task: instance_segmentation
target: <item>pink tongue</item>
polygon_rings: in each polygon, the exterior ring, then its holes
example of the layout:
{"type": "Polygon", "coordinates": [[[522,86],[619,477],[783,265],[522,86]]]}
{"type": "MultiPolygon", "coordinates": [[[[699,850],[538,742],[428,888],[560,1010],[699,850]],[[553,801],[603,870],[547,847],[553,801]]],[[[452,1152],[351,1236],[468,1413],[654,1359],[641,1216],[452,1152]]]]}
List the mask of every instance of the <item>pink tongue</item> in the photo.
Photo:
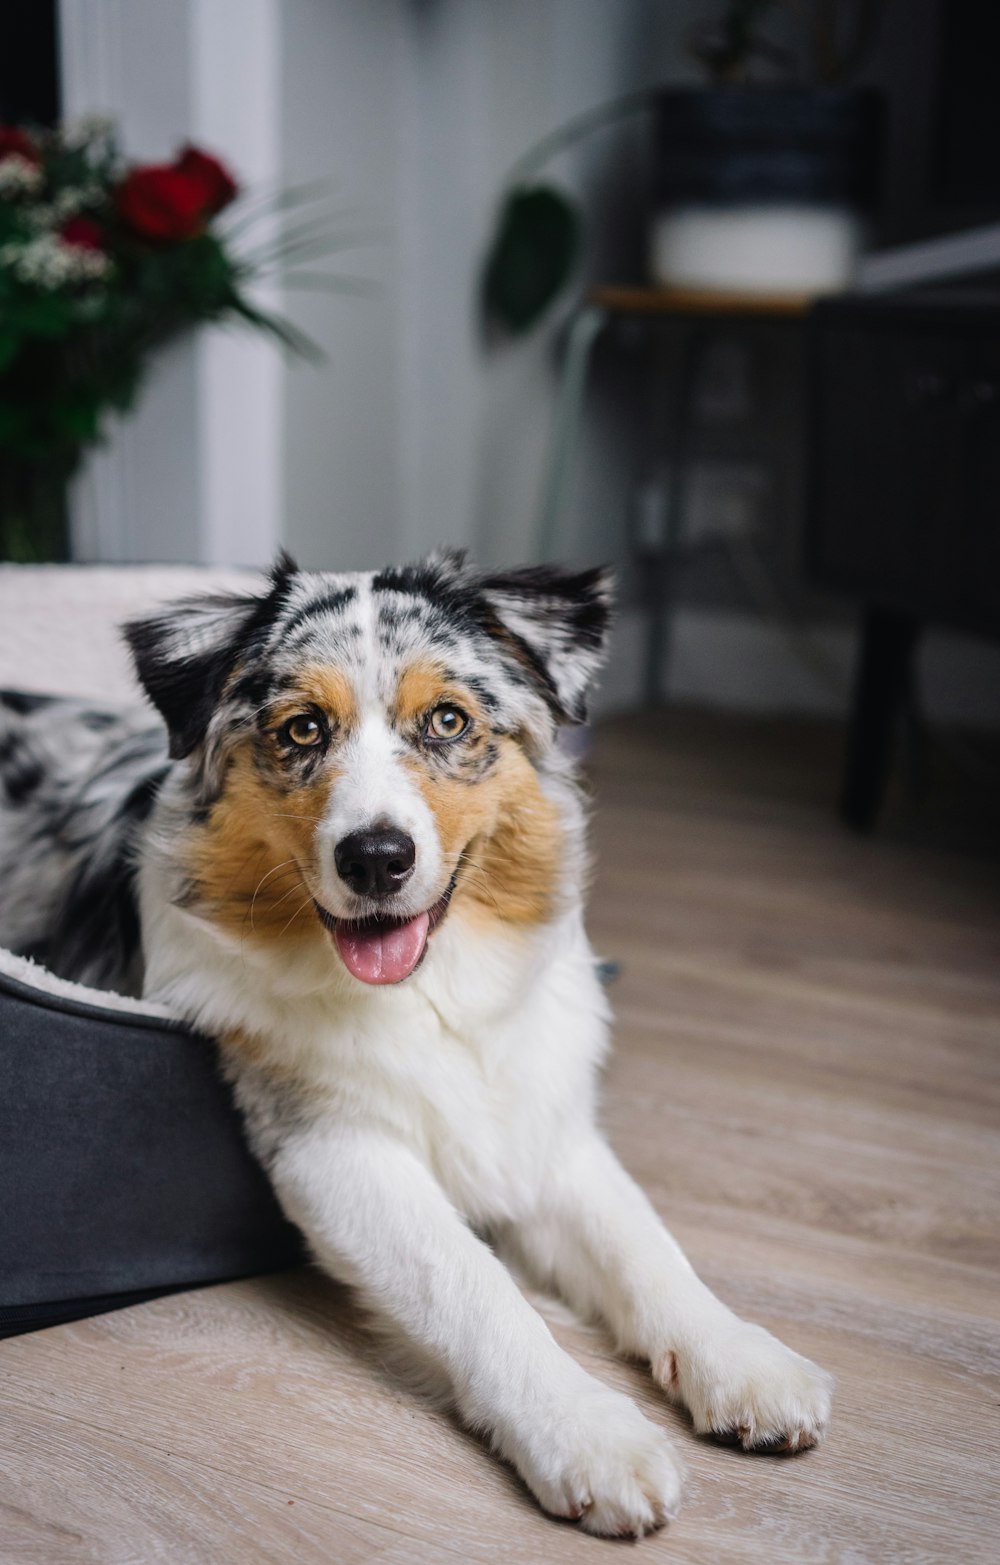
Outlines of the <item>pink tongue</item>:
{"type": "Polygon", "coordinates": [[[429,929],[429,915],[425,911],[400,926],[380,930],[376,927],[360,930],[339,922],[336,927],[334,938],[341,957],[351,974],[364,983],[378,985],[398,983],[413,972],[423,952],[429,929]]]}

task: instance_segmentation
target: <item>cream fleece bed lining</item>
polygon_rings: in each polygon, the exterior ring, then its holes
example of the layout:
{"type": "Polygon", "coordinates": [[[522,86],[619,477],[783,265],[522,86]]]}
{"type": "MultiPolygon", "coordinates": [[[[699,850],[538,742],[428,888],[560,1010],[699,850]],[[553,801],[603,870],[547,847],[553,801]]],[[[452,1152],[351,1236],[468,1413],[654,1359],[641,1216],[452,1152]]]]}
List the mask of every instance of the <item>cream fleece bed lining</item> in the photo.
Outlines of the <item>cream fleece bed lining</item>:
{"type": "Polygon", "coordinates": [[[5,977],[28,989],[35,991],[42,997],[72,1005],[92,1013],[114,1013],[130,1019],[142,1018],[175,1028],[187,1026],[180,1017],[163,1005],[137,999],[110,991],[93,988],[61,978],[42,965],[0,946],[0,978],[5,977]]]}

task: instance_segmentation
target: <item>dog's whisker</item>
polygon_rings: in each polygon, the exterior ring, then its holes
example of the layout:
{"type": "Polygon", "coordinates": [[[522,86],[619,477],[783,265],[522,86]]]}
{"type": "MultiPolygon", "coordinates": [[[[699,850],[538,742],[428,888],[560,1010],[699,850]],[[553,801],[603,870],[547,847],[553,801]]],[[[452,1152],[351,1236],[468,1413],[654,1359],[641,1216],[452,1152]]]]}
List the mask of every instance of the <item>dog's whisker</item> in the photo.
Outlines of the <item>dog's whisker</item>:
{"type": "MultiPolygon", "coordinates": [[[[244,910],[241,925],[241,931],[244,935],[251,917],[251,910],[252,904],[247,903],[245,894],[238,894],[226,900],[237,908],[243,906],[244,910]]],[[[281,896],[274,899],[269,891],[267,897],[267,911],[271,912],[299,888],[302,883],[300,877],[296,874],[292,884],[281,896]]],[[[256,918],[250,927],[253,933],[257,932],[256,918]]]]}
{"type": "MultiPolygon", "coordinates": [[[[237,885],[231,881],[225,892],[216,899],[215,905],[221,908],[229,906],[244,906],[248,915],[251,904],[246,887],[237,885]]],[[[287,866],[294,861],[286,861],[286,865],[281,867],[279,877],[270,888],[268,895],[270,897],[286,876],[293,876],[297,881],[299,877],[297,863],[291,869],[287,866]]],[[[257,897],[263,884],[259,881],[253,896],[257,897]]]]}
{"type": "MultiPolygon", "coordinates": [[[[296,882],[275,901],[270,903],[270,912],[276,910],[289,897],[293,894],[297,888],[304,887],[300,877],[297,877],[296,882]]],[[[309,899],[311,901],[312,897],[310,892],[309,899]]]]}
{"type": "Polygon", "coordinates": [[[254,858],[260,860],[268,851],[266,845],[259,845],[252,848],[228,882],[223,897],[219,899],[222,903],[229,900],[230,896],[239,896],[233,889],[239,881],[241,881],[249,865],[254,858]]]}
{"type": "Polygon", "coordinates": [[[306,909],[312,905],[313,899],[310,893],[297,908],[283,927],[279,933],[279,939],[285,934],[291,925],[306,909]]]}
{"type": "Polygon", "coordinates": [[[261,890],[270,878],[280,870],[291,864],[296,864],[294,856],[271,869],[259,882],[250,903],[249,912],[251,932],[255,932],[254,911],[257,898],[261,890]]]}
{"type": "Polygon", "coordinates": [[[467,886],[475,893],[484,895],[490,899],[498,913],[502,911],[495,887],[486,876],[485,872],[478,866],[466,861],[462,868],[461,875],[461,884],[467,886]]]}

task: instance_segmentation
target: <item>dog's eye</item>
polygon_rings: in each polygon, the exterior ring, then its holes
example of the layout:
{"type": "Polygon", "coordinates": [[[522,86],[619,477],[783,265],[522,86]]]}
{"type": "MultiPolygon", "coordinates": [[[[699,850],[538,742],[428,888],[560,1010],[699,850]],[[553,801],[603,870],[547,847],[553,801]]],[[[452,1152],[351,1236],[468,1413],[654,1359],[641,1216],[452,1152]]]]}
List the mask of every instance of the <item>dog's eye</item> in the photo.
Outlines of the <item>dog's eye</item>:
{"type": "Polygon", "coordinates": [[[426,726],[425,735],[429,740],[440,742],[455,739],[465,731],[469,723],[467,715],[456,706],[442,705],[431,713],[426,726]]]}
{"type": "Polygon", "coordinates": [[[314,747],[322,742],[324,736],[322,726],[315,716],[303,712],[294,716],[285,723],[281,731],[282,736],[295,746],[302,748],[314,747]]]}

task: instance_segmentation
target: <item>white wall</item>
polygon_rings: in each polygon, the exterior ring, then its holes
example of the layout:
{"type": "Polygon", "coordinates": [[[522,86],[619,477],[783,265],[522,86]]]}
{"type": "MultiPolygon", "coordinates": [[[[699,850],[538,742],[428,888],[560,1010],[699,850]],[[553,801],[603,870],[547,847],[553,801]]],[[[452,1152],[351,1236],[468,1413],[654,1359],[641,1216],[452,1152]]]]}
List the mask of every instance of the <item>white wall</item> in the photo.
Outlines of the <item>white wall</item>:
{"type": "MultiPolygon", "coordinates": [[[[93,453],[76,485],[73,522],[77,554],[84,559],[198,559],[200,504],[197,463],[200,441],[197,416],[197,362],[193,351],[184,347],[165,354],[144,386],[138,408],[125,419],[114,421],[109,448],[93,453]]],[[[161,158],[188,130],[192,115],[186,3],[166,7],[123,0],[60,0],[63,108],[65,117],[96,113],[112,115],[130,152],[139,159],[161,158]],[[155,69],[132,70],[135,58],[155,62],[155,69]]]]}
{"type": "MultiPolygon", "coordinates": [[[[200,558],[208,563],[264,563],[272,559],[282,532],[282,473],[285,426],[284,366],[275,344],[243,329],[202,332],[195,347],[198,369],[201,500],[200,558]]],[[[221,151],[250,197],[256,192],[280,190],[284,134],[280,74],[281,0],[189,0],[189,57],[192,85],[192,136],[198,143],[221,151]]],[[[254,286],[254,300],[262,308],[281,311],[282,295],[277,277],[254,286]]],[[[266,219],[253,225],[253,243],[265,243],[274,226],[266,219]]]]}
{"type": "Polygon", "coordinates": [[[308,266],[365,280],[377,291],[370,295],[286,290],[286,310],[327,355],[321,368],[292,362],[284,370],[285,433],[282,474],[283,538],[303,565],[349,569],[382,564],[398,554],[404,486],[400,371],[401,345],[400,275],[404,225],[401,220],[399,157],[400,91],[408,64],[403,57],[404,5],[398,0],[284,0],[281,9],[281,108],[283,173],[289,185],[315,179],[327,181],[331,236],[339,242],[354,234],[375,236],[308,266]]]}
{"type": "MultiPolygon", "coordinates": [[[[74,541],[79,559],[263,563],[273,555],[280,533],[282,366],[272,344],[244,333],[215,330],[171,347],[152,364],[135,409],[112,425],[108,444],[91,456],[77,482],[73,504],[74,541]]],[[[95,113],[112,116],[131,159],[165,162],[188,138],[221,153],[246,188],[277,187],[280,147],[277,0],[60,0],[63,105],[66,118],[95,113]]],[[[260,289],[261,303],[275,303],[276,293],[260,289]]]]}

